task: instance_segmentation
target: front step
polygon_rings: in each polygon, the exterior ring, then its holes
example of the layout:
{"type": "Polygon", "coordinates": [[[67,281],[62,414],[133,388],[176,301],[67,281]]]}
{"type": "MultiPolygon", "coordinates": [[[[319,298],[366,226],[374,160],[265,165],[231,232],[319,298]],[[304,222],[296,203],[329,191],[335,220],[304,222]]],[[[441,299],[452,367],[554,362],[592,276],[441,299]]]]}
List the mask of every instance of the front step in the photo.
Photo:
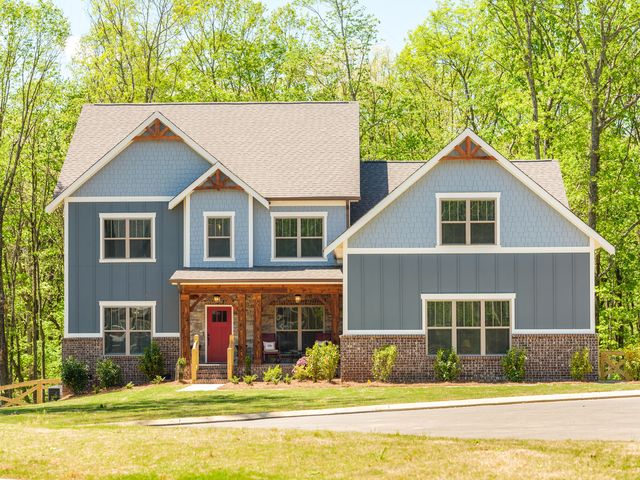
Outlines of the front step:
{"type": "Polygon", "coordinates": [[[202,364],[199,366],[196,383],[226,383],[227,379],[227,365],[222,363],[220,364],[202,364]]]}

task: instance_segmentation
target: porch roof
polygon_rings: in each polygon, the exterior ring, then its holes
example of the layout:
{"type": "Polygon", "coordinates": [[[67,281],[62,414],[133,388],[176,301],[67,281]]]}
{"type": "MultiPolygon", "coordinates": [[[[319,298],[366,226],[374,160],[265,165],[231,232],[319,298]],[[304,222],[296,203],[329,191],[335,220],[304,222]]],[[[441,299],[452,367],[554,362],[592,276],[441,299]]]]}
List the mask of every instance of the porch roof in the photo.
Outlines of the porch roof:
{"type": "Polygon", "coordinates": [[[178,285],[183,284],[269,284],[274,283],[281,284],[285,283],[330,284],[342,284],[343,274],[339,267],[324,268],[304,267],[259,267],[242,269],[235,268],[231,269],[187,269],[175,271],[170,279],[170,283],[178,285]]]}

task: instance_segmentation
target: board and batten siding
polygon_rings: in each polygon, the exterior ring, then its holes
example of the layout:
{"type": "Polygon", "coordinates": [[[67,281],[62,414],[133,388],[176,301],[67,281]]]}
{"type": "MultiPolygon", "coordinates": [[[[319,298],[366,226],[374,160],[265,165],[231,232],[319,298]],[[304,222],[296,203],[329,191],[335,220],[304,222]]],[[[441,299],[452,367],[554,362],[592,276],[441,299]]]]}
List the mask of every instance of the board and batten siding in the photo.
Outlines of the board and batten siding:
{"type": "Polygon", "coordinates": [[[179,295],[176,287],[169,284],[169,279],[176,269],[182,268],[182,208],[169,210],[166,202],[68,203],[68,334],[100,334],[100,320],[99,301],[156,301],[156,332],[160,334],[178,333],[179,295]],[[130,213],[155,212],[155,248],[156,262],[144,263],[100,263],[100,222],[99,215],[104,212],[130,213]]]}
{"type": "Polygon", "coordinates": [[[521,330],[574,329],[590,329],[590,263],[589,253],[485,253],[481,254],[348,254],[347,285],[348,331],[423,330],[421,294],[438,293],[462,294],[467,293],[515,293],[515,328],[521,330]]]}
{"type": "Polygon", "coordinates": [[[441,162],[414,185],[389,205],[349,239],[349,248],[431,248],[437,246],[437,205],[436,194],[472,192],[500,192],[499,209],[500,242],[502,247],[589,247],[589,238],[495,161],[470,161],[447,160],[441,162]]]}

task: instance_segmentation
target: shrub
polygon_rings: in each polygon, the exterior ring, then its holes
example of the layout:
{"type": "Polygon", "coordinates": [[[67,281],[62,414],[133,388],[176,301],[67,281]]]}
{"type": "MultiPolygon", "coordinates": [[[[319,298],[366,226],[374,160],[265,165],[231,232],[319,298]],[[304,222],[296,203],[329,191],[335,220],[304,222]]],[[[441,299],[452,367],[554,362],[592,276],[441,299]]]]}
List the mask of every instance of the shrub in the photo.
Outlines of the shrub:
{"type": "Polygon", "coordinates": [[[126,389],[132,389],[134,387],[134,383],[132,382],[128,382],[125,386],[126,389]]]}
{"type": "Polygon", "coordinates": [[[185,372],[187,364],[186,358],[182,357],[180,357],[177,362],[176,365],[176,380],[181,382],[184,380],[185,372]]]}
{"type": "Polygon", "coordinates": [[[461,363],[457,354],[449,349],[440,349],[437,353],[434,368],[436,376],[440,381],[453,381],[457,379],[461,372],[461,363]]]}
{"type": "Polygon", "coordinates": [[[525,375],[525,363],[527,359],[526,350],[519,348],[510,348],[501,361],[505,377],[510,381],[515,382],[523,382],[525,375]]]}
{"type": "Polygon", "coordinates": [[[252,363],[250,355],[246,355],[244,361],[244,375],[246,376],[250,376],[252,372],[252,363]]]}
{"type": "Polygon", "coordinates": [[[640,380],[640,346],[633,347],[629,347],[624,350],[624,360],[625,358],[624,367],[625,371],[631,375],[632,380],[636,381],[640,380]]]}
{"type": "Polygon", "coordinates": [[[288,374],[287,373],[283,379],[283,380],[285,384],[290,385],[292,381],[293,378],[288,374]]]}
{"type": "Polygon", "coordinates": [[[145,349],[143,354],[139,362],[139,368],[150,381],[154,379],[158,376],[164,376],[164,362],[163,355],[158,345],[155,341],[152,341],[149,346],[145,349]]]}
{"type": "Polygon", "coordinates": [[[232,384],[239,384],[240,380],[240,378],[235,375],[233,375],[230,381],[231,381],[232,384]]]}
{"type": "Polygon", "coordinates": [[[393,370],[397,356],[397,347],[394,345],[386,345],[386,346],[378,348],[374,351],[373,358],[373,364],[372,373],[374,380],[382,382],[387,382],[393,370]]]}
{"type": "Polygon", "coordinates": [[[122,380],[121,367],[111,359],[107,358],[98,361],[96,365],[96,373],[100,387],[105,388],[109,388],[122,385],[122,380]]]}
{"type": "Polygon", "coordinates": [[[593,371],[593,367],[590,361],[589,354],[589,350],[586,346],[584,348],[575,352],[572,356],[570,362],[570,375],[574,380],[583,381],[585,380],[585,377],[593,371]]]}
{"type": "Polygon", "coordinates": [[[282,369],[279,364],[271,367],[265,372],[263,376],[263,380],[268,383],[272,383],[276,386],[282,379],[282,369]]]}
{"type": "Polygon", "coordinates": [[[163,381],[164,383],[164,377],[161,375],[157,375],[150,381],[155,385],[160,385],[163,381]]]}
{"type": "Polygon", "coordinates": [[[250,385],[252,385],[254,381],[258,380],[257,379],[257,375],[253,374],[255,375],[247,375],[243,376],[243,380],[245,384],[250,385]]]}
{"type": "Polygon", "coordinates": [[[326,380],[331,381],[335,376],[338,367],[339,359],[339,350],[338,346],[330,342],[322,343],[318,342],[306,350],[307,367],[306,368],[309,377],[315,382],[319,380],[326,380]]]}
{"type": "Polygon", "coordinates": [[[61,378],[64,385],[71,389],[74,394],[79,394],[87,390],[89,381],[88,365],[77,360],[72,356],[62,361],[61,370],[61,378]]]}
{"type": "Polygon", "coordinates": [[[308,369],[307,371],[308,362],[306,357],[301,357],[296,363],[293,369],[292,374],[292,378],[301,381],[310,379],[308,369]]]}

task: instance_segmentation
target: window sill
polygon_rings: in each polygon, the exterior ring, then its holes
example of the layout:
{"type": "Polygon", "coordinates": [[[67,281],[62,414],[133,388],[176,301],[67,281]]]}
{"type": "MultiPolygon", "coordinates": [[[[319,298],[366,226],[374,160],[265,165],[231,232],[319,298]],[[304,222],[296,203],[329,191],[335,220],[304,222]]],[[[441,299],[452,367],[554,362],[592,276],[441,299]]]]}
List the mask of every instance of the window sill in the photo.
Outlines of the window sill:
{"type": "Polygon", "coordinates": [[[206,262],[235,262],[235,257],[203,257],[203,261],[206,262]]]}
{"type": "Polygon", "coordinates": [[[145,258],[137,259],[125,258],[111,259],[101,258],[98,263],[155,263],[157,259],[153,258],[145,258]]]}
{"type": "Polygon", "coordinates": [[[328,259],[325,257],[293,257],[289,258],[281,257],[272,257],[270,262],[326,262],[328,259]]]}

